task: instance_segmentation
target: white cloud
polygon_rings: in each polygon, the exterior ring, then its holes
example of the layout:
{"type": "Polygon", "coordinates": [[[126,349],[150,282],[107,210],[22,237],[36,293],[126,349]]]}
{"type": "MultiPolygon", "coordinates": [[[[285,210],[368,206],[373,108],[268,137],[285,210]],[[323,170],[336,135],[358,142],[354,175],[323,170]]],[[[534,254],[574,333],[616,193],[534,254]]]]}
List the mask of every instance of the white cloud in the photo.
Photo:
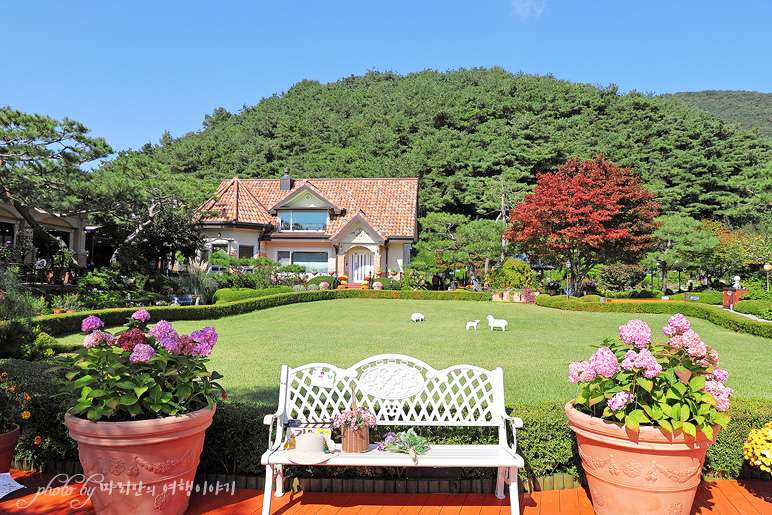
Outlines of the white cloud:
{"type": "Polygon", "coordinates": [[[536,17],[540,16],[544,9],[546,4],[546,0],[510,0],[514,13],[521,18],[536,17]]]}

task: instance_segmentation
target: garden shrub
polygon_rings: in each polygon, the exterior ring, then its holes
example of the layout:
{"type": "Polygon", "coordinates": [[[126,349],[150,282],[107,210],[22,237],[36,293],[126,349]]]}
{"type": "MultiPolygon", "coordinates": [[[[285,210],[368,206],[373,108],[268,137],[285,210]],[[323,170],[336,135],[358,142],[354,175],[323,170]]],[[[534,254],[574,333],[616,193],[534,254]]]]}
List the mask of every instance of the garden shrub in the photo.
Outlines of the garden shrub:
{"type": "Polygon", "coordinates": [[[331,284],[334,282],[334,278],[329,275],[317,275],[308,280],[306,283],[307,286],[318,285],[323,282],[328,282],[326,283],[331,284]]]}
{"type": "Polygon", "coordinates": [[[719,305],[723,305],[723,292],[719,291],[717,292],[715,291],[710,293],[706,292],[696,292],[698,293],[688,292],[684,294],[692,297],[696,296],[700,299],[693,302],[698,302],[708,304],[719,305]]]}
{"type": "Polygon", "coordinates": [[[740,300],[734,305],[734,310],[741,313],[750,314],[762,318],[762,315],[772,307],[772,302],[764,300],[740,300]]]}
{"type": "Polygon", "coordinates": [[[582,302],[599,302],[600,300],[600,296],[598,295],[586,295],[578,299],[582,302]]]}
{"type": "Polygon", "coordinates": [[[216,304],[256,298],[282,293],[288,293],[293,292],[293,288],[288,286],[278,286],[262,289],[250,289],[246,288],[238,289],[225,288],[216,291],[213,298],[213,302],[216,304]]]}
{"type": "Polygon", "coordinates": [[[509,258],[498,268],[491,274],[492,284],[492,288],[514,288],[535,287],[537,280],[536,273],[525,261],[509,258]]]}
{"type": "Polygon", "coordinates": [[[600,288],[614,290],[623,290],[626,288],[631,288],[637,285],[646,278],[646,270],[640,265],[629,265],[617,263],[600,267],[597,276],[597,281],[600,288]]]}
{"type": "Polygon", "coordinates": [[[401,290],[401,284],[399,280],[394,279],[386,277],[382,277],[373,279],[373,283],[379,283],[383,285],[383,290],[401,290]]]}

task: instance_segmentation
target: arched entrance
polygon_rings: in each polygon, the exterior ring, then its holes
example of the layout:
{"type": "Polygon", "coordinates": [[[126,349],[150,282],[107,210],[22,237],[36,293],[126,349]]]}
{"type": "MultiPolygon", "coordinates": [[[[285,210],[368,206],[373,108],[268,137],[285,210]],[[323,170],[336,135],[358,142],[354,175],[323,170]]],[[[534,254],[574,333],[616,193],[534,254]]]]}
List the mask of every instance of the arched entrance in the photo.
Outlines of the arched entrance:
{"type": "Polygon", "coordinates": [[[371,251],[361,248],[352,250],[348,252],[349,268],[349,282],[362,282],[365,277],[372,276],[373,272],[373,254],[371,251]]]}

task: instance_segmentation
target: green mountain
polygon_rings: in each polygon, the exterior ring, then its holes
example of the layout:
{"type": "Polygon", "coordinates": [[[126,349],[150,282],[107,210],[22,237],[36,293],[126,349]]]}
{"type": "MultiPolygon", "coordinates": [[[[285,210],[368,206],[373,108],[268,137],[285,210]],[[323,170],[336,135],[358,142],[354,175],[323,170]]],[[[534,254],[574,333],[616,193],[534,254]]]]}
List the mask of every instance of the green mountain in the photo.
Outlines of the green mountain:
{"type": "Polygon", "coordinates": [[[682,92],[667,96],[671,96],[691,106],[711,113],[721,119],[731,123],[737,123],[742,128],[748,130],[759,129],[767,138],[772,139],[772,93],[765,93],[742,91],[720,91],[709,90],[697,92],[682,92]]]}
{"type": "MultiPolygon", "coordinates": [[[[279,177],[285,165],[295,177],[331,177],[420,176],[420,214],[439,211],[463,214],[478,218],[495,218],[508,211],[534,184],[539,173],[550,171],[571,158],[592,159],[602,152],[609,161],[633,168],[667,212],[682,212],[698,218],[718,218],[736,225],[757,221],[765,215],[772,190],[772,144],[758,135],[742,131],[713,115],[691,107],[678,100],[633,92],[621,95],[616,88],[566,82],[553,77],[516,74],[497,68],[440,72],[428,70],[403,76],[390,72],[373,71],[326,84],[304,80],[282,94],[266,98],[234,115],[221,108],[205,117],[202,130],[174,140],[165,134],[160,144],[141,150],[176,173],[199,177],[214,183],[225,177],[279,177]]],[[[131,152],[119,159],[133,159],[131,152]]]]}

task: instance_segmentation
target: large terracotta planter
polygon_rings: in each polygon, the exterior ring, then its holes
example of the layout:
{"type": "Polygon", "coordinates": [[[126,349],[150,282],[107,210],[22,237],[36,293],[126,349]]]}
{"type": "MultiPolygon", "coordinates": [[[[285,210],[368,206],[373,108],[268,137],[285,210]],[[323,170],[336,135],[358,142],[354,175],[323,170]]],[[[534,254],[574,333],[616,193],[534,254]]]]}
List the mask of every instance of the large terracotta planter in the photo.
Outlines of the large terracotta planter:
{"type": "Polygon", "coordinates": [[[587,415],[575,410],[570,402],[564,406],[570,427],[576,434],[578,446],[596,515],[646,515],[650,514],[675,515],[689,515],[697,488],[701,480],[701,473],[707,449],[715,440],[719,427],[715,426],[713,440],[698,432],[697,439],[682,433],[669,434],[650,426],[641,426],[638,434],[629,431],[621,424],[587,415]]]}
{"type": "Polygon", "coordinates": [[[14,424],[14,429],[8,432],[0,434],[0,473],[5,473],[9,472],[15,449],[19,439],[19,433],[20,429],[18,424],[14,424]]]}
{"type": "Polygon", "coordinates": [[[75,417],[69,411],[64,417],[71,437],[78,442],[80,460],[89,489],[93,487],[92,504],[97,515],[181,515],[187,510],[190,492],[203,446],[205,431],[211,423],[215,410],[206,408],[183,416],[149,420],[118,422],[93,422],[75,417]]]}

